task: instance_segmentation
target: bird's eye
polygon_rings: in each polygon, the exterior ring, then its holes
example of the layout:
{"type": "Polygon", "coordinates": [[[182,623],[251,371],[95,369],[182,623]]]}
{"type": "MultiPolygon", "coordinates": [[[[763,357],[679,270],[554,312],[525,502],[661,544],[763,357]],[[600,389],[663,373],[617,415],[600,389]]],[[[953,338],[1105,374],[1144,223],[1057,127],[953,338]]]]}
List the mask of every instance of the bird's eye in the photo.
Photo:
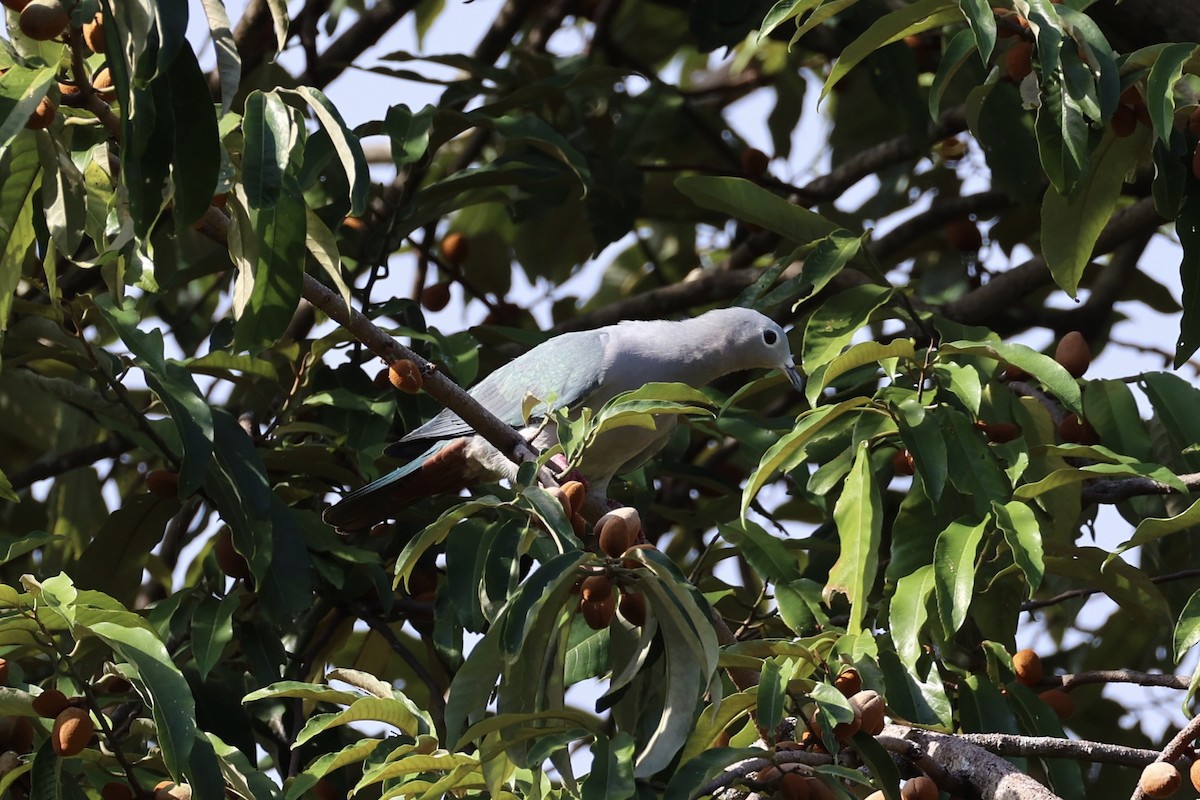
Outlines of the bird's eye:
{"type": "Polygon", "coordinates": [[[763,334],[764,342],[768,345],[773,345],[778,341],[778,336],[776,332],[772,330],[766,330],[763,334]]]}

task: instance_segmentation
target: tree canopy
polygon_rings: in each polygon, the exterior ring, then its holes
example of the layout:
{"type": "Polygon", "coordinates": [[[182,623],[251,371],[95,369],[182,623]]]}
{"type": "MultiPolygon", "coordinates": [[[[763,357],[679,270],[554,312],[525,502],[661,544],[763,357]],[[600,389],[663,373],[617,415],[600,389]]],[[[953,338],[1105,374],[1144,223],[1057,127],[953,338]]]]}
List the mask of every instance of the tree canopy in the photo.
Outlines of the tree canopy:
{"type": "Polygon", "coordinates": [[[1200,9],[1186,0],[753,0],[510,0],[469,6],[491,22],[482,38],[448,53],[380,47],[388,32],[411,25],[422,40],[456,5],[439,0],[251,0],[242,8],[164,0],[3,0],[7,27],[0,54],[0,787],[16,798],[611,798],[788,797],[1114,798],[1167,795],[1196,762],[1197,721],[1163,729],[1154,702],[1192,714],[1200,627],[1198,391],[1193,360],[1200,338],[1200,46],[1200,9]],[[629,320],[679,318],[730,305],[752,306],[784,324],[807,386],[798,393],[781,377],[742,372],[703,388],[653,384],[588,418],[559,421],[569,458],[598,433],[676,413],[683,419],[660,454],[610,487],[615,512],[587,510],[543,468],[548,460],[459,391],[551,335],[629,320]],[[398,466],[383,449],[448,406],[522,466],[516,480],[418,499],[370,530],[336,531],[321,520],[331,501],[398,466]],[[354,126],[330,96],[366,72],[394,80],[395,97],[372,97],[370,119],[354,126]],[[1122,341],[1113,326],[1153,314],[1171,324],[1142,342],[1122,341]],[[439,87],[436,104],[399,103],[412,81],[439,87]],[[1133,349],[1160,359],[1161,368],[1120,373],[1133,349]],[[441,310],[452,302],[483,322],[467,329],[441,310]],[[189,16],[207,21],[208,35],[188,38],[189,16]]]}

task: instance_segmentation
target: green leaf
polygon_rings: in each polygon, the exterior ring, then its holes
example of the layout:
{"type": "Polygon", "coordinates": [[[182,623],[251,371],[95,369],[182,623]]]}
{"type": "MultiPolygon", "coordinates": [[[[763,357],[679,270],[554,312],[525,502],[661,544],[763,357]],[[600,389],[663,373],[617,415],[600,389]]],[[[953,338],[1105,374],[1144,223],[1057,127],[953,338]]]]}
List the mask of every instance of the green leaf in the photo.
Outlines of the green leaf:
{"type": "Polygon", "coordinates": [[[780,539],[770,534],[755,523],[743,520],[737,526],[718,523],[718,530],[722,538],[735,547],[740,556],[746,560],[759,576],[765,580],[777,583],[787,583],[800,578],[800,571],[796,555],[792,553],[780,539]]]}
{"type": "MultiPolygon", "coordinates": [[[[805,328],[802,356],[803,371],[811,376],[816,369],[837,357],[876,311],[890,301],[893,293],[890,288],[867,284],[851,288],[837,294],[821,305],[810,317],[805,328]]],[[[817,395],[817,390],[810,386],[806,392],[811,402],[817,395]]]]}
{"type": "MultiPolygon", "coordinates": [[[[861,249],[863,241],[862,236],[855,236],[846,231],[840,229],[819,240],[803,258],[800,274],[775,290],[762,301],[763,307],[770,307],[778,296],[791,298],[793,311],[824,288],[849,263],[856,257],[861,249]]],[[[800,257],[799,247],[786,261],[790,263],[800,257]]]]}
{"type": "Polygon", "coordinates": [[[358,137],[348,129],[337,109],[320,90],[309,86],[301,86],[287,92],[300,97],[311,107],[332,142],[349,185],[350,216],[361,216],[366,210],[367,197],[370,181],[367,162],[358,137]]]}
{"type": "Polygon", "coordinates": [[[882,16],[853,42],[842,50],[823,86],[820,99],[824,99],[832,89],[851,69],[880,48],[909,36],[961,22],[962,14],[954,0],[918,0],[912,4],[882,16]]]}
{"type": "MultiPolygon", "coordinates": [[[[7,331],[11,305],[22,275],[22,266],[26,255],[35,242],[36,232],[33,222],[36,192],[41,176],[36,137],[32,132],[27,131],[15,138],[11,145],[0,150],[0,172],[6,177],[0,183],[0,220],[5,221],[0,226],[0,331],[7,331]]],[[[0,87],[7,76],[15,67],[0,77],[0,87]]]]}
{"type": "Polygon", "coordinates": [[[180,503],[174,499],[166,499],[147,493],[132,497],[121,507],[111,514],[70,570],[79,588],[99,590],[113,597],[126,606],[133,604],[141,587],[143,571],[150,553],[160,542],[168,522],[180,510],[180,503]]]}
{"type": "Polygon", "coordinates": [[[1041,238],[1044,258],[1056,283],[1071,297],[1075,297],[1084,269],[1092,258],[1093,250],[1101,232],[1111,218],[1121,196],[1121,189],[1128,174],[1148,148],[1148,133],[1139,125],[1133,136],[1118,137],[1109,129],[1093,154],[1087,172],[1068,195],[1052,186],[1045,194],[1042,205],[1041,238]]]}
{"type": "Polygon", "coordinates": [[[799,465],[807,456],[807,446],[818,433],[843,414],[869,404],[869,398],[857,397],[834,406],[827,406],[812,410],[803,414],[792,431],[782,437],[768,449],[747,481],[742,495],[741,516],[743,520],[754,497],[763,486],[779,472],[787,472],[799,465]]]}
{"type": "Polygon", "coordinates": [[[351,306],[350,288],[341,273],[341,259],[334,235],[315,212],[306,207],[305,211],[306,217],[305,233],[307,249],[332,281],[346,305],[348,310],[351,306]]]}
{"type": "Polygon", "coordinates": [[[1012,488],[993,451],[985,442],[983,433],[979,430],[961,413],[952,409],[944,409],[941,415],[942,428],[947,447],[948,477],[952,484],[963,494],[972,500],[980,514],[989,513],[992,502],[1008,500],[1012,492],[1012,488]]]}
{"type": "Polygon", "coordinates": [[[256,349],[271,344],[286,330],[299,303],[304,272],[304,255],[307,243],[306,206],[302,195],[292,176],[288,175],[281,181],[285,189],[269,206],[249,210],[249,225],[257,244],[251,258],[238,259],[238,275],[235,287],[234,308],[237,317],[234,341],[237,349],[256,349]]]}
{"type": "MultiPolygon", "coordinates": [[[[1040,102],[1035,121],[1035,130],[1042,167],[1053,188],[1064,196],[1071,195],[1075,190],[1087,159],[1087,147],[1089,136],[1089,126],[1081,110],[1064,91],[1061,74],[1043,62],[1040,102]]],[[[1038,54],[1043,60],[1048,52],[1057,56],[1057,47],[1045,40],[1062,38],[1038,36],[1038,54]]]]}
{"type": "Polygon", "coordinates": [[[915,397],[908,397],[897,406],[895,415],[901,438],[906,448],[913,457],[915,467],[922,480],[927,495],[935,504],[940,498],[948,476],[948,461],[946,447],[939,416],[936,412],[926,410],[915,397]]]}
{"type": "Polygon", "coordinates": [[[1163,594],[1142,570],[1130,565],[1106,551],[1096,548],[1058,546],[1045,542],[1045,563],[1047,573],[1073,579],[1077,585],[1089,588],[1098,588],[1110,598],[1137,624],[1148,625],[1164,630],[1173,625],[1173,618],[1163,594]]]}
{"type": "Polygon", "coordinates": [[[778,659],[767,659],[763,664],[756,695],[756,721],[760,730],[766,731],[769,738],[774,739],[774,732],[783,719],[787,699],[785,679],[778,659]]]}
{"type": "Polygon", "coordinates": [[[900,773],[889,751],[884,749],[875,737],[861,730],[852,737],[852,745],[856,753],[862,760],[872,778],[872,785],[882,792],[886,800],[901,800],[900,785],[900,773]]]}
{"type": "Polygon", "coordinates": [[[939,358],[957,354],[986,357],[1020,368],[1034,377],[1069,410],[1079,415],[1083,414],[1082,395],[1077,381],[1055,360],[1024,345],[1001,342],[979,342],[958,341],[940,345],[938,352],[939,358]]]}
{"type": "Polygon", "coordinates": [[[174,136],[172,178],[174,186],[174,208],[178,227],[187,226],[200,219],[210,206],[221,165],[221,152],[217,119],[208,82],[197,61],[191,45],[184,41],[167,72],[173,109],[186,110],[186,119],[177,119],[173,127],[174,136]]]}
{"type": "Polygon", "coordinates": [[[869,443],[863,442],[858,445],[854,463],[833,511],[839,539],[839,557],[831,569],[823,594],[827,602],[834,593],[844,594],[851,603],[850,619],[847,624],[847,633],[854,634],[860,632],[866,613],[868,596],[873,586],[878,566],[882,529],[882,499],[871,468],[869,443]]]}
{"type": "Polygon", "coordinates": [[[1144,462],[1151,458],[1150,438],[1145,423],[1141,418],[1133,393],[1125,382],[1118,380],[1097,380],[1089,380],[1084,399],[1084,417],[1095,428],[1103,442],[1114,451],[1144,462]]]}
{"type": "Polygon", "coordinates": [[[204,598],[196,609],[192,621],[192,649],[201,681],[205,680],[208,674],[218,661],[225,647],[233,638],[232,616],[239,603],[238,595],[232,593],[219,600],[208,597],[204,598]]]}
{"type": "Polygon", "coordinates": [[[165,764],[172,775],[183,775],[188,769],[188,762],[196,737],[195,706],[188,683],[173,663],[162,642],[150,631],[143,627],[140,618],[128,612],[99,612],[85,624],[90,632],[104,641],[125,661],[131,664],[136,672],[136,677],[145,687],[150,697],[157,739],[165,764]]]}
{"type": "Polygon", "coordinates": [[[1181,210],[1176,222],[1176,231],[1182,250],[1182,256],[1179,271],[1182,289],[1180,332],[1176,344],[1173,366],[1178,370],[1200,347],[1200,182],[1189,171],[1186,180],[1187,193],[1181,210]]]}
{"type": "Polygon", "coordinates": [[[820,215],[801,206],[795,205],[754,183],[742,178],[707,176],[683,176],[675,180],[676,188],[700,207],[717,211],[768,230],[787,240],[799,243],[813,242],[834,232],[839,227],[820,215]]]}
{"type": "Polygon", "coordinates": [[[389,137],[392,159],[398,171],[407,165],[416,161],[424,155],[428,148],[431,127],[435,110],[434,106],[427,106],[418,112],[412,112],[407,106],[400,104],[389,108],[384,119],[382,132],[389,137]]]}
{"type": "Polygon", "coordinates": [[[182,365],[165,360],[163,334],[158,330],[147,332],[140,329],[142,321],[132,297],[119,307],[110,295],[102,294],[95,298],[95,306],[136,358],[136,363],[143,371],[147,383],[167,409],[183,443],[183,461],[179,477],[179,491],[181,496],[191,495],[203,482],[213,451],[214,424],[212,411],[188,371],[182,365]]]}
{"type": "Polygon", "coordinates": [[[1003,533],[1006,541],[1012,552],[1015,562],[1025,576],[1030,598],[1037,590],[1041,584],[1045,571],[1041,530],[1039,522],[1032,508],[1021,502],[1014,501],[1002,504],[994,502],[993,509],[997,525],[1003,533]]]}
{"type": "Polygon", "coordinates": [[[974,526],[957,520],[940,533],[935,543],[934,562],[934,582],[940,619],[947,638],[956,633],[965,621],[969,610],[974,589],[977,553],[989,520],[985,519],[974,526]]]}
{"type": "MultiPolygon", "coordinates": [[[[989,57],[983,53],[984,42],[979,41],[979,29],[973,24],[972,29],[959,31],[951,40],[941,57],[934,79],[929,91],[928,104],[931,117],[937,118],[941,110],[943,94],[953,80],[968,63],[973,52],[979,52],[986,64],[989,57]]],[[[985,0],[982,4],[985,10],[983,17],[991,26],[991,41],[986,43],[989,53],[995,42],[995,20],[992,11],[985,0]]],[[[960,0],[960,4],[973,6],[981,0],[960,0]]]]}
{"type": "Polygon", "coordinates": [[[709,749],[683,764],[671,777],[662,800],[694,800],[700,787],[730,766],[744,760],[759,757],[766,757],[767,753],[760,748],[734,748],[725,747],[709,749]]]}
{"type": "Polygon", "coordinates": [[[1176,623],[1173,636],[1174,656],[1176,663],[1181,663],[1188,650],[1200,642],[1200,590],[1197,590],[1188,600],[1176,623]]]}
{"type": "Polygon", "coordinates": [[[920,634],[924,627],[928,614],[928,599],[935,590],[936,583],[933,564],[927,564],[900,578],[889,605],[889,623],[897,654],[907,668],[914,669],[923,652],[920,640],[920,634]]]}
{"type": "Polygon", "coordinates": [[[1189,43],[1176,43],[1167,45],[1159,52],[1147,78],[1145,98],[1155,133],[1159,140],[1165,143],[1169,142],[1174,125],[1175,102],[1174,97],[1174,86],[1182,76],[1184,66],[1198,51],[1197,45],[1189,43]]]}
{"type": "MultiPolygon", "coordinates": [[[[0,77],[0,151],[7,147],[24,129],[25,125],[54,82],[55,67],[44,65],[31,67],[13,63],[0,77]]],[[[28,139],[32,140],[32,134],[27,134],[28,139]]],[[[3,217],[7,220],[13,217],[3,217]]]]}
{"type": "Polygon", "coordinates": [[[611,740],[599,734],[591,747],[592,759],[592,768],[590,774],[582,782],[581,800],[624,800],[636,794],[632,762],[635,746],[634,740],[629,734],[622,732],[615,735],[611,740]]]}
{"type": "Polygon", "coordinates": [[[590,555],[582,551],[570,551],[558,555],[540,567],[527,578],[516,595],[510,601],[511,611],[506,617],[503,642],[505,656],[511,661],[520,655],[528,632],[538,616],[543,613],[558,615],[562,610],[561,603],[555,606],[549,599],[561,596],[563,587],[571,587],[577,576],[577,569],[590,555]]]}
{"type": "Polygon", "coordinates": [[[363,697],[358,693],[335,689],[325,684],[309,683],[294,681],[283,681],[274,683],[250,693],[241,699],[243,704],[265,699],[290,698],[298,698],[311,701],[348,705],[363,697]]]}
{"type": "Polygon", "coordinates": [[[250,209],[262,210],[273,207],[284,194],[284,177],[294,161],[298,161],[300,138],[295,128],[292,112],[275,91],[263,93],[255,89],[246,99],[242,122],[244,145],[242,168],[242,181],[250,209]]]}
{"type": "MultiPolygon", "coordinates": [[[[871,363],[879,363],[891,359],[899,359],[911,362],[915,356],[914,342],[910,339],[897,339],[885,345],[873,341],[856,344],[844,353],[829,362],[819,376],[817,391],[822,390],[833,383],[839,377],[845,373],[871,363]]],[[[814,380],[810,382],[810,391],[813,384],[818,382],[815,375],[814,380]]]]}
{"type": "Polygon", "coordinates": [[[969,22],[970,32],[974,38],[979,55],[984,66],[988,65],[996,42],[997,28],[995,15],[988,0],[959,0],[958,4],[961,11],[969,22]]]}
{"type": "Polygon", "coordinates": [[[379,722],[390,725],[407,734],[414,737],[425,731],[426,725],[406,704],[397,699],[389,699],[373,697],[360,697],[347,708],[339,712],[316,714],[310,717],[296,738],[293,747],[298,747],[324,731],[352,722],[367,721],[379,722]]]}

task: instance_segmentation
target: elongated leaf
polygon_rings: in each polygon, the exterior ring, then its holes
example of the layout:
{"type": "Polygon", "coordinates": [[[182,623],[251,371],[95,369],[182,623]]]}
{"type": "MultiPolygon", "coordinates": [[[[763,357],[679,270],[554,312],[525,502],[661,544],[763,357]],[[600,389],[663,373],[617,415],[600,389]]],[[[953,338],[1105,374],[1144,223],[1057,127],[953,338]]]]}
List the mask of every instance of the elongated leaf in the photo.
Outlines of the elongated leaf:
{"type": "Polygon", "coordinates": [[[304,256],[307,240],[305,202],[293,178],[289,176],[281,182],[286,187],[270,206],[250,211],[250,222],[258,243],[255,261],[249,271],[239,268],[235,298],[236,325],[235,330],[235,345],[240,349],[256,349],[271,344],[287,329],[300,299],[304,270],[304,256]]]}
{"type": "Polygon", "coordinates": [[[857,39],[842,50],[822,88],[821,99],[825,98],[835,85],[855,66],[878,49],[909,36],[962,21],[962,14],[953,0],[919,0],[911,4],[881,17],[857,39]]]}
{"type": "Polygon", "coordinates": [[[1039,522],[1032,508],[1023,503],[1014,501],[1006,503],[993,505],[996,522],[1012,552],[1015,561],[1025,577],[1030,598],[1040,587],[1045,571],[1041,530],[1039,522]]]}
{"type": "Polygon", "coordinates": [[[882,499],[871,469],[869,445],[864,441],[858,446],[855,461],[834,510],[834,518],[838,531],[840,549],[838,559],[831,569],[823,594],[827,603],[834,593],[844,594],[851,603],[851,611],[846,631],[852,635],[860,632],[866,613],[868,596],[873,586],[878,566],[882,527],[882,499]]]}
{"type": "Polygon", "coordinates": [[[1181,78],[1184,66],[1197,51],[1196,45],[1188,43],[1167,44],[1162,50],[1150,70],[1146,87],[1146,101],[1153,126],[1155,135],[1164,143],[1169,142],[1173,128],[1175,106],[1173,89],[1176,82],[1181,78]]]}
{"type": "Polygon", "coordinates": [[[1188,650],[1200,642],[1200,591],[1196,591],[1189,599],[1180,615],[1175,627],[1173,639],[1174,649],[1174,658],[1177,663],[1182,661],[1188,650]]]}
{"type": "Polygon", "coordinates": [[[150,696],[157,739],[165,762],[172,775],[182,775],[189,770],[188,763],[196,737],[195,704],[186,680],[175,666],[161,641],[150,631],[145,629],[137,616],[127,612],[99,612],[86,623],[89,631],[106,642],[125,661],[132,664],[150,696]]]}
{"type": "Polygon", "coordinates": [[[915,467],[923,482],[926,494],[935,504],[940,499],[948,474],[948,462],[946,445],[939,416],[935,411],[927,411],[914,396],[901,402],[897,408],[896,420],[903,443],[913,457],[915,467]]]}
{"type": "Polygon", "coordinates": [[[350,289],[341,272],[341,261],[336,240],[333,234],[320,218],[310,208],[305,208],[306,219],[305,232],[307,249],[331,280],[349,309],[351,305],[350,289]]]}
{"type": "Polygon", "coordinates": [[[352,722],[365,721],[381,722],[392,726],[409,735],[414,737],[423,732],[424,722],[399,700],[370,697],[361,697],[343,711],[311,716],[295,739],[293,746],[298,747],[325,730],[352,722]]]}
{"type": "Polygon", "coordinates": [[[1049,392],[1059,399],[1067,409],[1079,415],[1083,415],[1082,396],[1077,381],[1055,360],[1024,345],[998,342],[976,342],[959,341],[940,345],[939,356],[959,354],[983,356],[1018,367],[1038,379],[1049,392]]]}
{"type": "Polygon", "coordinates": [[[19,64],[13,64],[0,77],[0,152],[23,130],[25,125],[53,83],[55,74],[55,66],[45,66],[29,67],[19,64]]]}
{"type": "Polygon", "coordinates": [[[134,603],[142,582],[142,575],[149,553],[160,543],[168,521],[180,510],[180,503],[173,499],[165,499],[148,493],[132,498],[109,516],[100,530],[80,555],[77,564],[70,570],[78,587],[102,591],[128,606],[134,603]]]}
{"type": "Polygon", "coordinates": [[[1132,136],[1120,137],[1108,131],[1091,158],[1089,169],[1069,196],[1052,187],[1043,198],[1041,232],[1044,258],[1057,284],[1074,298],[1084,270],[1091,258],[1096,241],[1115,210],[1126,176],[1148,148],[1148,132],[1140,125],[1132,136]]]}
{"type": "Polygon", "coordinates": [[[958,4],[960,9],[969,22],[970,31],[974,38],[981,60],[985,67],[989,62],[996,42],[997,28],[995,15],[990,4],[987,0],[959,0],[958,4]]]}
{"type": "Polygon", "coordinates": [[[1182,287],[1182,311],[1179,336],[1176,343],[1173,365],[1178,370],[1200,347],[1200,180],[1195,180],[1189,171],[1186,178],[1187,194],[1176,222],[1176,230],[1182,250],[1182,256],[1179,270],[1182,287]]]}
{"type": "MultiPolygon", "coordinates": [[[[915,357],[914,342],[910,339],[897,339],[885,345],[875,342],[864,342],[854,345],[843,354],[833,359],[820,374],[820,384],[818,388],[822,389],[834,383],[837,378],[849,371],[871,363],[878,363],[891,359],[910,361],[915,357]]],[[[817,381],[810,382],[810,387],[817,381]]]]}
{"type": "Polygon", "coordinates": [[[218,601],[212,598],[205,598],[197,609],[192,621],[192,647],[200,677],[203,681],[219,660],[226,645],[233,640],[232,616],[238,605],[239,600],[236,594],[230,594],[218,601]]]}
{"type": "Polygon", "coordinates": [[[164,341],[160,331],[145,332],[139,329],[141,319],[132,300],[119,307],[109,295],[100,295],[95,299],[96,307],[134,355],[145,376],[147,382],[167,409],[183,443],[183,462],[179,478],[179,491],[182,496],[190,495],[202,484],[213,452],[214,425],[212,411],[189,373],[180,365],[167,361],[164,355],[164,341]]]}
{"type": "Polygon", "coordinates": [[[307,700],[348,705],[360,699],[362,695],[352,692],[332,688],[326,684],[309,683],[294,681],[281,681],[262,688],[248,694],[241,700],[244,704],[264,699],[281,698],[299,698],[307,700]]]}
{"type": "MultiPolygon", "coordinates": [[[[810,375],[819,367],[833,360],[850,343],[854,336],[868,321],[874,313],[892,299],[892,289],[873,285],[862,285],[844,291],[831,298],[813,313],[806,326],[802,354],[803,370],[810,375]]],[[[811,403],[817,390],[810,386],[807,392],[811,403]]]]}
{"type": "MultiPolygon", "coordinates": [[[[6,177],[0,183],[0,219],[6,223],[0,225],[0,331],[7,330],[11,305],[20,280],[23,262],[36,237],[33,221],[36,192],[41,175],[36,137],[30,130],[15,138],[10,147],[0,147],[0,173],[6,177]]],[[[0,77],[0,87],[4,80],[15,68],[0,77]]]]}
{"type": "Polygon", "coordinates": [[[592,770],[582,783],[582,800],[621,800],[636,795],[632,762],[635,746],[633,738],[628,733],[619,733],[610,740],[603,736],[598,736],[592,746],[592,770]]]}
{"type": "Polygon", "coordinates": [[[764,662],[759,678],[756,699],[756,721],[760,730],[767,731],[769,736],[773,737],[773,733],[783,719],[786,701],[786,682],[777,659],[769,659],[764,662]]]}
{"type": "Polygon", "coordinates": [[[337,109],[319,89],[307,86],[301,86],[290,91],[305,100],[313,110],[332,142],[349,184],[350,216],[360,216],[365,212],[370,181],[366,159],[358,138],[346,125],[337,109]]]}
{"type": "Polygon", "coordinates": [[[796,310],[804,302],[820,291],[849,263],[855,258],[861,249],[863,238],[840,229],[819,240],[803,259],[800,275],[775,291],[762,302],[767,308],[776,300],[776,294],[786,292],[785,296],[793,299],[792,309],[796,310]]]}
{"type": "Polygon", "coordinates": [[[889,623],[897,654],[908,669],[912,670],[923,653],[919,637],[927,619],[929,597],[935,590],[934,566],[929,563],[900,578],[889,606],[889,623]]]}
{"type": "Polygon", "coordinates": [[[806,446],[818,432],[844,414],[865,405],[870,401],[866,398],[859,397],[831,406],[815,409],[802,415],[794,429],[779,440],[764,454],[758,465],[748,479],[742,496],[741,513],[743,519],[754,497],[762,487],[779,472],[786,472],[798,466],[807,456],[806,446]]]}
{"type": "Polygon", "coordinates": [[[223,0],[201,0],[208,23],[210,33],[214,47],[221,87],[221,104],[222,112],[229,112],[241,81],[241,61],[233,36],[230,22],[223,0]]]}
{"type": "Polygon", "coordinates": [[[957,520],[940,533],[935,543],[934,562],[934,580],[940,619],[947,638],[955,634],[966,620],[974,590],[976,557],[989,520],[973,525],[957,520]]]}
{"type": "Polygon", "coordinates": [[[839,227],[818,214],[800,206],[791,204],[777,195],[746,179],[708,176],[684,176],[675,180],[676,188],[699,206],[726,214],[734,218],[757,225],[784,238],[801,244],[815,241],[832,233],[839,227]]]}
{"type": "Polygon", "coordinates": [[[174,135],[172,177],[174,188],[174,206],[178,226],[190,225],[201,218],[210,206],[217,183],[221,162],[221,153],[217,120],[207,79],[201,70],[190,44],[184,41],[165,76],[169,82],[173,109],[187,109],[186,118],[173,126],[174,135]]]}

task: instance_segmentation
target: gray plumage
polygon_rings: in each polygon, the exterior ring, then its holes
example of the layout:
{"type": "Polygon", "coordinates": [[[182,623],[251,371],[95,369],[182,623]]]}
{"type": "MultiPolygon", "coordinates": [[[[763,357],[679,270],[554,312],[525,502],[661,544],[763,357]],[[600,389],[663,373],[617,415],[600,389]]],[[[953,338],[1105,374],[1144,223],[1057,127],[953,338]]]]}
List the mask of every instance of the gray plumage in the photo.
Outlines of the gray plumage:
{"type": "MultiPolygon", "coordinates": [[[[783,369],[797,390],[801,385],[784,331],[773,320],[748,308],[717,309],[684,321],[629,321],[588,331],[567,333],[552,338],[500,368],[471,388],[469,393],[494,416],[515,427],[523,426],[522,405],[529,394],[559,408],[597,410],[613,397],[652,382],[680,382],[698,388],[728,373],[753,368],[783,369]]],[[[515,476],[516,466],[469,427],[458,415],[446,409],[384,451],[399,457],[409,457],[425,448],[413,461],[347,496],[324,514],[327,523],[346,530],[363,527],[391,515],[396,507],[419,497],[484,480],[515,476]],[[447,485],[421,486],[422,472],[447,485]]],[[[603,434],[573,467],[589,481],[589,494],[603,496],[612,477],[640,465],[661,448],[677,419],[667,414],[656,419],[655,429],[623,428],[603,434]]],[[[535,407],[530,427],[522,431],[542,450],[556,443],[554,426],[537,427],[547,405],[535,407]]]]}

